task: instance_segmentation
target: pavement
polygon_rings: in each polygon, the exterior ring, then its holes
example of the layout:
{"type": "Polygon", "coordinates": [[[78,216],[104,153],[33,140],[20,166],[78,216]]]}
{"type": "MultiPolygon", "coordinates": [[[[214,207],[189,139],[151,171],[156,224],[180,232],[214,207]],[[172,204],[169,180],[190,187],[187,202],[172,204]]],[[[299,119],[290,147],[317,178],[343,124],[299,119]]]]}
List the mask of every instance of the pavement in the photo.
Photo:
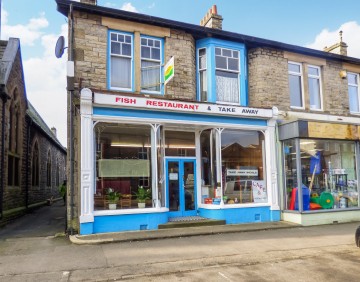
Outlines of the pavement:
{"type": "Polygon", "coordinates": [[[299,227],[301,225],[284,222],[267,222],[265,223],[239,224],[233,225],[225,225],[207,226],[191,227],[177,228],[153,230],[130,231],[126,232],[119,232],[99,234],[83,235],[74,235],[69,237],[72,243],[81,245],[84,244],[98,244],[120,242],[126,242],[174,238],[208,235],[244,232],[258,231],[280,229],[299,227]]]}

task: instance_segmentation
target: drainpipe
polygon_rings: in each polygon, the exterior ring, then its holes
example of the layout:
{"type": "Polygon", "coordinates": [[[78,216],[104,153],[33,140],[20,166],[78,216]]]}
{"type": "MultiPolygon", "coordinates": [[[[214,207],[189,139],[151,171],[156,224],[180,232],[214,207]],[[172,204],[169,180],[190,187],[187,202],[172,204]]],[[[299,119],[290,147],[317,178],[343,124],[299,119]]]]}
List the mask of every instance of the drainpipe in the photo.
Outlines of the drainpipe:
{"type": "Polygon", "coordinates": [[[2,117],[1,121],[2,125],[1,134],[1,151],[0,170],[1,168],[0,177],[0,219],[3,219],[3,199],[4,189],[5,173],[4,168],[5,170],[5,106],[8,99],[10,99],[10,96],[8,96],[5,89],[5,85],[1,84],[3,85],[0,85],[0,94],[2,101],[2,117]]]}
{"type": "MultiPolygon", "coordinates": [[[[73,225],[74,213],[74,160],[73,127],[73,101],[74,89],[73,85],[70,81],[69,76],[67,84],[68,96],[69,118],[69,139],[70,153],[69,157],[70,163],[70,167],[69,171],[70,175],[70,229],[70,235],[73,235],[74,231],[73,225]]],[[[73,28],[74,30],[73,21],[73,4],[71,4],[69,14],[70,17],[69,22],[70,27],[69,28],[69,39],[68,46],[69,62],[73,62],[74,57],[73,46],[73,28]]],[[[72,82],[73,82],[74,78],[72,78],[72,82]]]]}

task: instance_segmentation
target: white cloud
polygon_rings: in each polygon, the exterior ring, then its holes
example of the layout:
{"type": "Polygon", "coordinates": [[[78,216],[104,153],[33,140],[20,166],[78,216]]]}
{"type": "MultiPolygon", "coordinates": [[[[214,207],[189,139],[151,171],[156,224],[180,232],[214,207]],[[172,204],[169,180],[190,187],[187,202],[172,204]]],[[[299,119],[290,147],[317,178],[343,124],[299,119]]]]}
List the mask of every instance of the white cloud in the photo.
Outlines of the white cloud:
{"type": "Polygon", "coordinates": [[[340,38],[339,35],[339,31],[342,30],[343,32],[343,41],[348,45],[347,54],[352,57],[360,58],[360,25],[355,21],[350,21],[352,22],[347,22],[341,25],[337,30],[331,31],[327,29],[323,29],[316,37],[314,41],[306,46],[307,47],[315,49],[323,50],[324,47],[328,47],[334,44],[339,42],[340,38]]]}
{"type": "Polygon", "coordinates": [[[36,40],[38,40],[41,36],[43,34],[42,29],[46,28],[50,24],[45,17],[44,13],[40,14],[38,18],[31,18],[26,25],[19,24],[15,25],[8,25],[7,18],[8,18],[8,14],[5,9],[1,11],[3,12],[1,37],[6,40],[10,37],[20,37],[21,45],[26,45],[33,46],[36,40]]]}
{"type": "Polygon", "coordinates": [[[45,51],[41,56],[27,59],[23,61],[25,80],[27,91],[27,97],[50,128],[54,126],[57,130],[57,136],[61,143],[65,146],[67,145],[67,111],[66,70],[66,64],[67,58],[66,54],[60,59],[56,59],[54,52],[56,41],[59,35],[64,35],[67,39],[67,24],[61,25],[61,34],[46,34],[41,37],[41,43],[45,51]]]}
{"type": "Polygon", "coordinates": [[[154,8],[155,6],[155,2],[151,3],[148,7],[150,9],[154,8]]]}
{"type": "Polygon", "coordinates": [[[129,2],[125,2],[127,3],[124,3],[120,9],[123,10],[133,12],[138,12],[138,10],[129,2]]]}

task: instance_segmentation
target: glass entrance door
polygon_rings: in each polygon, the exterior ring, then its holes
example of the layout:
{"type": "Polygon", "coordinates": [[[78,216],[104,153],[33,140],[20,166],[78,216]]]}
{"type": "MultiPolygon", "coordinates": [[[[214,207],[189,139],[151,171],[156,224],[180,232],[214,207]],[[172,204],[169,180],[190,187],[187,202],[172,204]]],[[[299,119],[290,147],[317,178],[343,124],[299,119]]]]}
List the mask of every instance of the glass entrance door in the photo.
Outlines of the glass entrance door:
{"type": "Polygon", "coordinates": [[[196,190],[195,181],[196,183],[195,167],[196,161],[191,159],[167,159],[166,162],[167,187],[168,191],[168,198],[167,202],[169,207],[170,217],[192,216],[196,215],[196,190]]]}

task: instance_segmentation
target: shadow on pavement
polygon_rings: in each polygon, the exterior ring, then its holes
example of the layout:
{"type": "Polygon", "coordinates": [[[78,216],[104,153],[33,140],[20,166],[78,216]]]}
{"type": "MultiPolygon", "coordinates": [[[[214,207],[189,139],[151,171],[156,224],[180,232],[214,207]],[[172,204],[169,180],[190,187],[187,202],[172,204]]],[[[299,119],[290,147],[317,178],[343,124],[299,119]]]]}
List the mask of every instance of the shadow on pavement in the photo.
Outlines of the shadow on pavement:
{"type": "Polygon", "coordinates": [[[0,239],[15,238],[40,237],[53,236],[58,233],[64,233],[65,229],[65,216],[66,208],[62,201],[58,201],[49,206],[44,206],[29,213],[17,219],[16,219],[0,229],[0,239]]]}

